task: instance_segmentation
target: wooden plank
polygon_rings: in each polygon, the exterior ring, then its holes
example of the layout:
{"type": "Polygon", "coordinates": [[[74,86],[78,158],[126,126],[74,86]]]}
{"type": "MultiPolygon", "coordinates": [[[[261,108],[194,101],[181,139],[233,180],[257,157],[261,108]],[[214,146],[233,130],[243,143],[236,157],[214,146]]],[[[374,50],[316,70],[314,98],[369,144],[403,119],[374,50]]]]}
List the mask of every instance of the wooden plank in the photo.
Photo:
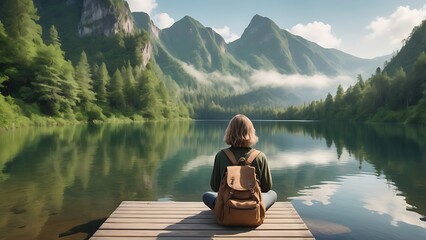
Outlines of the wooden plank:
{"type": "MultiPolygon", "coordinates": [[[[123,207],[118,207],[115,211],[129,212],[134,211],[134,212],[143,211],[150,211],[163,212],[167,212],[174,211],[172,212],[187,211],[194,211],[192,212],[201,211],[206,211],[206,207],[202,208],[189,208],[184,207],[170,208],[162,207],[164,208],[158,207],[143,208],[123,207]]],[[[267,212],[284,212],[295,211],[294,209],[288,208],[274,208],[276,209],[271,209],[267,212]]]]}
{"type": "MultiPolygon", "coordinates": [[[[206,206],[201,202],[155,202],[135,201],[123,201],[120,205],[120,207],[125,207],[129,206],[138,207],[144,207],[149,206],[150,208],[153,207],[165,207],[163,206],[170,207],[184,207],[182,206],[199,207],[206,208],[206,206]]],[[[269,209],[279,208],[277,207],[288,208],[293,208],[292,204],[289,202],[277,202],[269,209]]]]}
{"type": "MultiPolygon", "coordinates": [[[[123,201],[122,200],[121,205],[129,204],[138,205],[151,205],[149,204],[156,205],[162,205],[160,204],[169,205],[188,205],[197,206],[195,205],[205,206],[203,202],[191,202],[167,201],[123,201]]],[[[276,206],[294,206],[290,203],[292,202],[277,202],[273,205],[276,206]]]]}
{"type": "MultiPolygon", "coordinates": [[[[217,224],[189,223],[191,224],[185,223],[172,224],[164,223],[103,223],[100,228],[104,230],[111,229],[119,230],[121,229],[125,230],[128,229],[151,230],[197,230],[201,229],[206,230],[226,230],[230,227],[221,226],[217,224]]],[[[305,224],[302,223],[298,224],[274,224],[263,224],[257,227],[247,227],[241,228],[233,227],[234,231],[236,229],[246,230],[244,229],[259,230],[272,230],[276,229],[285,230],[302,230],[307,228],[305,224]]]]}
{"type": "MultiPolygon", "coordinates": [[[[155,214],[128,214],[118,213],[114,213],[109,217],[119,218],[123,217],[134,218],[170,218],[174,219],[176,218],[183,219],[188,217],[190,216],[183,214],[173,214],[173,213],[161,215],[155,214]]],[[[298,219],[301,217],[296,213],[291,213],[284,215],[274,214],[276,215],[268,214],[267,212],[267,217],[265,218],[272,219],[298,219]]],[[[201,215],[191,216],[190,217],[196,219],[196,218],[200,219],[207,218],[214,218],[215,216],[216,215],[208,214],[199,214],[201,215]]]]}
{"type": "Polygon", "coordinates": [[[93,237],[90,239],[95,240],[134,240],[139,240],[141,239],[146,240],[163,239],[184,240],[190,239],[193,240],[197,239],[198,240],[220,239],[230,239],[230,238],[234,239],[255,240],[274,240],[278,239],[293,240],[315,240],[315,238],[311,237],[234,237],[224,236],[202,237],[191,237],[185,236],[187,237],[172,237],[174,238],[168,237],[93,237]]]}
{"type": "MultiPolygon", "coordinates": [[[[119,218],[111,217],[104,222],[115,223],[167,223],[171,224],[184,223],[209,223],[213,224],[217,223],[216,219],[214,218],[183,218],[185,219],[177,218],[131,218],[123,217],[119,218]]],[[[304,223],[302,219],[298,218],[278,218],[276,219],[266,218],[264,224],[275,223],[279,223],[283,224],[288,223],[304,223]]]]}
{"type": "MultiPolygon", "coordinates": [[[[160,215],[158,216],[164,215],[168,215],[172,212],[175,215],[191,215],[189,216],[196,215],[215,215],[214,211],[210,211],[200,210],[202,211],[196,210],[192,210],[178,209],[180,210],[168,211],[163,211],[159,210],[159,211],[152,210],[132,211],[116,211],[113,213],[122,214],[135,214],[160,215]]],[[[291,211],[271,211],[266,214],[271,215],[284,215],[288,214],[293,215],[291,214],[296,214],[297,212],[293,210],[289,210],[291,211]]]]}
{"type": "Polygon", "coordinates": [[[271,237],[313,237],[309,230],[262,230],[256,231],[235,229],[230,228],[227,230],[181,230],[177,231],[159,230],[128,230],[124,231],[108,230],[103,230],[101,229],[96,232],[96,237],[160,237],[211,237],[215,236],[244,237],[260,237],[264,238],[271,237]]]}
{"type": "Polygon", "coordinates": [[[91,239],[96,240],[146,239],[160,239],[164,238],[171,239],[231,239],[246,239],[250,238],[265,239],[314,239],[308,228],[290,202],[277,202],[270,208],[266,214],[265,222],[261,226],[253,228],[247,227],[226,227],[218,225],[216,222],[214,211],[210,210],[201,202],[153,202],[123,201],[104,223],[91,239]]]}
{"type": "MultiPolygon", "coordinates": [[[[175,214],[171,213],[170,215],[158,215],[152,214],[148,215],[144,214],[118,214],[114,213],[109,217],[120,218],[124,217],[127,218],[148,218],[154,219],[152,218],[175,219],[175,218],[182,219],[183,219],[189,216],[188,215],[180,214],[175,214]]],[[[267,215],[268,220],[269,219],[300,219],[299,215],[293,214],[289,214],[285,215],[267,215]]],[[[205,218],[210,219],[216,217],[213,215],[199,215],[197,216],[192,216],[190,217],[196,219],[201,219],[205,218]]]]}

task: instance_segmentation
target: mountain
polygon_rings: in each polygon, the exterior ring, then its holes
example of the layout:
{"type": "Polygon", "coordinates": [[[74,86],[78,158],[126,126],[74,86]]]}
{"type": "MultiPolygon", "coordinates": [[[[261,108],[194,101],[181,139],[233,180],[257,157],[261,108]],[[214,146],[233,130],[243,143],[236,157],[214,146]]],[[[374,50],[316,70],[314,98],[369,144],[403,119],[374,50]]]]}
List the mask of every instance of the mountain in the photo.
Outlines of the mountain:
{"type": "Polygon", "coordinates": [[[285,30],[280,29],[273,21],[266,17],[255,15],[248,26],[243,33],[241,38],[229,44],[229,51],[238,59],[247,63],[255,69],[272,69],[284,74],[300,74],[311,75],[317,73],[322,73],[326,75],[351,74],[358,71],[362,71],[364,67],[377,64],[377,61],[358,58],[335,49],[326,49],[313,42],[292,34],[285,30]]]}
{"type": "Polygon", "coordinates": [[[158,38],[159,36],[160,29],[156,26],[155,25],[148,14],[143,12],[133,12],[132,14],[134,21],[135,24],[138,29],[143,30],[150,34],[150,35],[155,37],[158,38]]]}
{"type": "Polygon", "coordinates": [[[40,22],[42,26],[51,27],[47,25],[53,25],[62,27],[64,30],[59,34],[63,37],[72,35],[81,37],[102,35],[107,36],[111,36],[121,32],[128,34],[132,34],[135,31],[133,18],[128,5],[126,1],[94,0],[34,0],[35,5],[37,6],[38,12],[41,17],[40,22]]]}
{"type": "Polygon", "coordinates": [[[130,61],[134,65],[145,66],[151,57],[152,47],[147,39],[144,39],[143,34],[138,32],[128,5],[124,0],[34,0],[40,18],[39,22],[43,30],[43,38],[48,39],[50,26],[56,26],[61,43],[61,47],[64,51],[67,58],[76,63],[80,58],[81,53],[85,51],[91,64],[96,63],[99,65],[103,62],[107,64],[109,72],[112,72],[126,64],[130,61]],[[144,45],[138,45],[137,42],[144,42],[144,45]]]}
{"type": "Polygon", "coordinates": [[[163,29],[160,33],[160,39],[165,48],[175,57],[183,62],[194,66],[196,69],[208,72],[218,71],[223,72],[232,72],[238,75],[242,74],[245,68],[238,62],[234,58],[227,50],[227,45],[222,36],[216,33],[212,28],[206,27],[196,20],[188,16],[186,16],[175,23],[169,28],[163,29]]]}
{"type": "Polygon", "coordinates": [[[161,41],[159,37],[160,37],[161,30],[154,24],[149,15],[143,12],[133,12],[132,14],[137,28],[148,33],[148,34],[152,48],[152,60],[156,62],[160,68],[163,73],[171,78],[178,86],[192,89],[197,87],[197,81],[183,69],[182,65],[179,59],[174,56],[169,52],[161,41]]]}
{"type": "MultiPolygon", "coordinates": [[[[136,26],[148,32],[152,43],[155,60],[164,73],[176,81],[179,86],[197,89],[204,80],[206,74],[216,75],[217,81],[210,79],[211,94],[217,93],[219,99],[223,95],[218,88],[228,86],[231,90],[237,84],[244,86],[244,92],[234,93],[234,97],[229,98],[236,102],[246,102],[245,94],[249,95],[254,91],[258,91],[260,87],[252,87],[250,78],[257,70],[266,71],[273,71],[283,74],[315,75],[320,74],[332,77],[343,75],[354,77],[358,74],[368,75],[373,73],[377,67],[382,66],[386,58],[366,59],[359,58],[335,49],[324,48],[312,42],[281,29],[270,19],[259,15],[255,15],[244,32],[241,38],[227,45],[221,36],[208,27],[203,26],[200,22],[188,16],[181,19],[168,28],[159,30],[146,13],[132,13],[136,26]],[[197,72],[195,77],[193,70],[191,74],[183,64],[192,65],[197,72]],[[239,82],[228,82],[226,75],[239,79],[239,82]],[[203,81],[197,81],[200,75],[203,81]]],[[[322,92],[316,90],[312,92],[309,88],[299,89],[288,89],[263,86],[261,92],[273,91],[273,97],[263,101],[259,99],[258,102],[276,105],[287,106],[291,104],[297,105],[323,95],[330,91],[334,91],[337,86],[330,86],[322,92]],[[290,100],[290,96],[294,96],[294,101],[290,100]]],[[[268,94],[255,95],[260,98],[268,96],[268,94]]],[[[231,101],[226,101],[229,105],[231,101]]]]}
{"type": "MultiPolygon", "coordinates": [[[[83,5],[78,30],[80,36],[89,36],[102,34],[106,36],[111,36],[121,32],[128,34],[134,32],[134,24],[128,3],[124,1],[95,0],[94,0],[83,0],[83,5]]],[[[68,3],[73,1],[67,1],[68,3]]]]}
{"type": "Polygon", "coordinates": [[[299,104],[304,101],[298,96],[291,91],[287,89],[283,88],[277,88],[263,87],[247,93],[239,94],[231,96],[224,98],[221,102],[222,105],[230,107],[235,107],[247,105],[249,106],[262,107],[266,106],[271,107],[278,107],[295,105],[299,104]]]}
{"type": "Polygon", "coordinates": [[[123,0],[35,0],[41,16],[40,22],[44,30],[53,25],[57,27],[66,56],[75,63],[83,50],[87,53],[89,61],[97,63],[106,62],[109,72],[113,71],[129,61],[132,65],[139,64],[144,67],[150,60],[168,86],[176,85],[181,92],[188,95],[188,99],[200,99],[199,95],[208,92],[210,98],[219,103],[225,94],[234,103],[247,102],[248,96],[256,96],[257,100],[253,105],[260,103],[286,106],[312,99],[313,93],[306,95],[307,89],[299,90],[270,87],[261,84],[252,84],[252,76],[258,71],[275,71],[282,74],[292,74],[311,75],[320,74],[328,76],[366,74],[373,73],[375,69],[384,63],[381,59],[369,60],[355,57],[335,49],[328,49],[281,29],[271,19],[257,15],[253,17],[240,39],[228,44],[224,40],[218,33],[189,16],[185,16],[170,27],[160,30],[153,22],[148,14],[140,12],[130,13],[128,6],[123,0]],[[135,48],[139,38],[145,39],[146,45],[135,48]],[[237,92],[232,89],[244,89],[237,92]]]}
{"type": "Polygon", "coordinates": [[[419,56],[420,53],[426,51],[426,20],[424,20],[421,25],[417,26],[413,29],[411,33],[404,42],[405,42],[404,46],[399,50],[395,56],[394,55],[383,70],[391,74],[395,73],[401,67],[408,73],[412,71],[414,64],[419,56]]]}

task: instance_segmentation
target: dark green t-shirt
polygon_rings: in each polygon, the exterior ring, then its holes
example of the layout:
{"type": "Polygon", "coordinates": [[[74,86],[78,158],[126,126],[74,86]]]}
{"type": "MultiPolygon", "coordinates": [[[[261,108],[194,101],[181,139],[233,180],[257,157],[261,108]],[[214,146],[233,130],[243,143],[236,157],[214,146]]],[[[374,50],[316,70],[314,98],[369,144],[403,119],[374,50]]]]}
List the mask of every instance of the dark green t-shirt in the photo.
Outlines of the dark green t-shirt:
{"type": "MultiPolygon", "coordinates": [[[[256,171],[256,176],[260,183],[261,191],[264,192],[271,190],[272,186],[272,178],[266,156],[262,151],[252,162],[251,166],[255,167],[256,171]]],[[[213,191],[218,192],[220,185],[221,181],[223,177],[227,166],[232,166],[232,164],[223,151],[219,151],[216,155],[212,174],[210,184],[213,191]]],[[[245,157],[248,152],[252,150],[252,148],[243,148],[231,147],[230,149],[234,154],[237,160],[242,157],[245,157]]]]}

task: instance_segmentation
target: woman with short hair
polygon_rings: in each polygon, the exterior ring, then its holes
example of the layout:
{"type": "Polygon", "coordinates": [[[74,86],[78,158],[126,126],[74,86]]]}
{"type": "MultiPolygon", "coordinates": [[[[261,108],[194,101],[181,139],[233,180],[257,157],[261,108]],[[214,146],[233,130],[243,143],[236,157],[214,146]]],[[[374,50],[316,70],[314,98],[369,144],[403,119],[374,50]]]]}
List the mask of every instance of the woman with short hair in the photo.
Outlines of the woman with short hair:
{"type": "MultiPolygon", "coordinates": [[[[254,150],[252,146],[256,144],[258,140],[253,124],[249,118],[242,114],[238,114],[231,119],[225,132],[224,140],[230,147],[231,152],[234,154],[236,159],[247,156],[254,150]]],[[[275,191],[271,190],[272,186],[272,178],[266,156],[263,152],[260,152],[251,164],[255,169],[256,173],[256,177],[258,181],[262,192],[262,197],[267,211],[277,200],[277,195],[275,191]]],[[[214,192],[207,192],[203,194],[203,201],[210,209],[214,209],[215,202],[219,188],[227,167],[233,165],[222,150],[216,154],[210,183],[211,187],[214,192]]]]}

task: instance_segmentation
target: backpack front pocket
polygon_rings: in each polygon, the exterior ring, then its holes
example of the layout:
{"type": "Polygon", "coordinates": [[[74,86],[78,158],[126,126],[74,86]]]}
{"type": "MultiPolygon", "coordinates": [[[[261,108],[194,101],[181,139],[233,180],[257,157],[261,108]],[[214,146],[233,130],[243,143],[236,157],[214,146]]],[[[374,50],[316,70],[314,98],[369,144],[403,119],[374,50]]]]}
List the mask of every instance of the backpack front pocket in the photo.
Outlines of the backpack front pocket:
{"type": "Polygon", "coordinates": [[[229,199],[226,203],[224,211],[224,218],[225,224],[239,226],[237,225],[246,226],[259,226],[262,222],[260,215],[260,204],[253,200],[249,200],[229,199]]]}

